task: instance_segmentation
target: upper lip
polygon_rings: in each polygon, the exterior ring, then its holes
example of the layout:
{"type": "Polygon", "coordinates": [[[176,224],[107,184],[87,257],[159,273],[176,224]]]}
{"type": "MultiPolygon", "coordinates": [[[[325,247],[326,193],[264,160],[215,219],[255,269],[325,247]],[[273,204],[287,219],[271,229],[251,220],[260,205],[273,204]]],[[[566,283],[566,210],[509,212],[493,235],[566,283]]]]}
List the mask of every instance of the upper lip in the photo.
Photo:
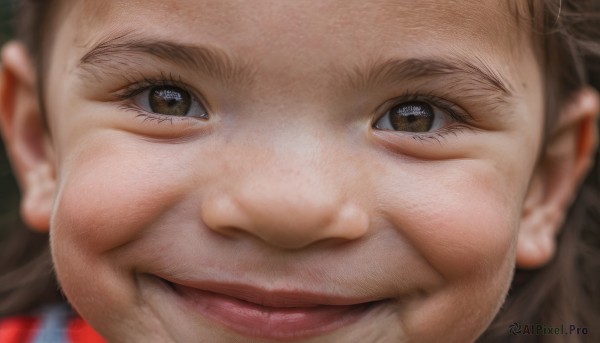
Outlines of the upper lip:
{"type": "Polygon", "coordinates": [[[335,306],[345,306],[362,305],[386,299],[375,296],[363,296],[353,295],[345,296],[329,293],[322,293],[306,290],[301,288],[269,289],[246,284],[209,281],[198,281],[176,280],[163,277],[159,277],[169,283],[179,292],[209,292],[231,297],[248,302],[267,307],[281,308],[298,307],[335,306]]]}

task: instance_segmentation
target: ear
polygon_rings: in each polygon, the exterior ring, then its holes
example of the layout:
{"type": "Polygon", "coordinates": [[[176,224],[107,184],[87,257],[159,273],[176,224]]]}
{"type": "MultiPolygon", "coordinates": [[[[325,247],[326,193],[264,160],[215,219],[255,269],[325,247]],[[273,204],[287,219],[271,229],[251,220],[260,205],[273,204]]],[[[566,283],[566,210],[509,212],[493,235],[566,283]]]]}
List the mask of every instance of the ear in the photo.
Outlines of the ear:
{"type": "Polygon", "coordinates": [[[51,211],[53,206],[56,181],[54,170],[53,153],[48,134],[45,129],[37,93],[35,69],[26,49],[22,44],[15,42],[10,42],[2,50],[1,56],[2,62],[0,70],[0,131],[4,140],[10,160],[22,192],[21,209],[21,214],[25,222],[34,230],[44,232],[48,231],[51,211]]]}
{"type": "Polygon", "coordinates": [[[546,146],[534,172],[525,202],[518,239],[516,261],[517,267],[529,269],[541,267],[551,260],[556,250],[556,236],[562,226],[566,212],[574,199],[580,185],[593,163],[597,144],[598,135],[596,123],[599,110],[598,94],[590,88],[585,87],[574,93],[562,109],[557,123],[549,134],[547,139],[546,146]]]}

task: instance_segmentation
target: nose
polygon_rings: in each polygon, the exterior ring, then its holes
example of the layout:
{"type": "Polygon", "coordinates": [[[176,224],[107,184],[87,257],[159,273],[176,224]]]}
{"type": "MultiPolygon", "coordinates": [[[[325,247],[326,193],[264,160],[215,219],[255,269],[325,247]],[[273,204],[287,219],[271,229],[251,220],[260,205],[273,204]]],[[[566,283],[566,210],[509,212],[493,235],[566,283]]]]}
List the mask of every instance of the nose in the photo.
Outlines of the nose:
{"type": "Polygon", "coordinates": [[[352,241],[364,236],[368,231],[370,219],[366,210],[346,197],[339,182],[329,182],[313,167],[305,166],[291,171],[289,167],[273,172],[277,169],[272,162],[267,170],[261,169],[247,173],[227,187],[206,198],[202,205],[202,219],[209,228],[224,235],[237,238],[250,235],[255,237],[270,245],[281,249],[292,250],[304,248],[317,242],[330,241],[352,241]]]}

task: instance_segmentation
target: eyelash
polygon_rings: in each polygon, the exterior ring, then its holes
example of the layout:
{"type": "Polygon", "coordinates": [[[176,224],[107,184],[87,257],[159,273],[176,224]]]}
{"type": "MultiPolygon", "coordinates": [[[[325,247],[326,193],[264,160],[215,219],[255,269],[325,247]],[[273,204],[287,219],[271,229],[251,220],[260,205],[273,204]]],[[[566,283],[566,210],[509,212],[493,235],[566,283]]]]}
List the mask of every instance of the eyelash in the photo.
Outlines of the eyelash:
{"type": "Polygon", "coordinates": [[[405,94],[387,101],[384,106],[386,110],[381,114],[376,117],[376,121],[383,117],[394,107],[404,103],[416,101],[427,103],[447,113],[455,122],[444,128],[433,132],[421,133],[415,133],[397,132],[401,134],[409,135],[413,139],[420,142],[433,141],[441,144],[441,139],[446,139],[448,135],[452,135],[456,136],[463,131],[472,129],[471,125],[473,121],[470,115],[464,109],[452,102],[432,93],[411,93],[407,91],[405,94]]]}
{"type": "MultiPolygon", "coordinates": [[[[441,139],[446,139],[448,135],[452,135],[456,136],[464,130],[471,129],[472,118],[468,113],[459,106],[452,102],[431,93],[412,93],[408,92],[398,97],[393,98],[385,103],[386,110],[375,119],[378,120],[385,115],[393,108],[403,103],[415,101],[424,102],[440,109],[448,114],[455,122],[446,127],[433,132],[421,133],[403,133],[408,135],[413,139],[420,142],[433,141],[441,144],[441,139]]],[[[142,117],[144,121],[155,121],[159,124],[166,122],[173,124],[173,121],[185,121],[194,120],[194,118],[188,117],[169,117],[149,112],[130,102],[131,99],[143,92],[154,87],[168,86],[180,88],[189,93],[196,99],[202,99],[202,100],[197,100],[208,112],[208,108],[205,104],[206,102],[187,86],[180,77],[176,77],[172,74],[163,74],[158,78],[141,77],[138,81],[127,78],[129,86],[117,93],[118,99],[127,103],[121,104],[120,108],[127,111],[132,111],[136,113],[138,117],[142,117]]]]}
{"type": "Polygon", "coordinates": [[[196,92],[191,90],[182,80],[181,77],[176,77],[172,74],[165,74],[163,72],[159,78],[154,78],[142,77],[138,80],[126,78],[129,85],[115,94],[119,100],[125,102],[118,107],[126,111],[132,111],[137,114],[136,117],[141,117],[144,121],[155,121],[159,124],[166,122],[173,124],[173,121],[182,121],[197,120],[191,117],[180,117],[166,116],[149,112],[130,102],[131,99],[147,90],[156,87],[177,87],[187,92],[201,104],[208,112],[208,108],[202,98],[196,95],[196,92]]]}

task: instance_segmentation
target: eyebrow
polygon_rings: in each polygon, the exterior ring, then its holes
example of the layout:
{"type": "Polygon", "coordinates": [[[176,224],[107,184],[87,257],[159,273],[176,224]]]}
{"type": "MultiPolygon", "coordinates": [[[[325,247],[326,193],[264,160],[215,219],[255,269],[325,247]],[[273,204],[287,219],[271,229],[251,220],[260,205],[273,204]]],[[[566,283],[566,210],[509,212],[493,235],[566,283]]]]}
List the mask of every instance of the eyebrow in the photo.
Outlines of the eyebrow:
{"type": "Polygon", "coordinates": [[[347,83],[354,89],[361,90],[380,84],[389,84],[419,80],[428,81],[436,81],[442,78],[448,81],[446,85],[466,94],[476,96],[487,96],[498,102],[508,103],[515,95],[514,86],[502,75],[481,58],[474,58],[470,60],[454,57],[440,56],[442,57],[426,58],[391,59],[370,62],[367,67],[358,67],[344,72],[347,77],[347,83]]]}
{"type": "Polygon", "coordinates": [[[98,78],[107,69],[112,69],[116,72],[132,66],[142,66],[143,60],[138,59],[140,55],[153,57],[174,65],[181,65],[213,78],[227,82],[250,82],[253,74],[252,70],[248,64],[233,59],[222,50],[208,46],[192,46],[179,43],[140,36],[133,33],[125,33],[112,38],[105,39],[96,45],[79,60],[79,67],[98,78]]]}
{"type": "MultiPolygon", "coordinates": [[[[468,96],[478,97],[485,96],[494,104],[507,103],[515,96],[514,88],[508,80],[481,58],[464,59],[451,56],[441,56],[428,58],[410,58],[406,59],[394,58],[375,60],[365,65],[347,69],[337,67],[327,68],[329,75],[337,77],[342,75],[345,85],[357,90],[369,89],[375,85],[404,83],[417,80],[434,81],[444,78],[448,81],[446,87],[452,87],[454,92],[460,92],[468,96]]],[[[176,65],[181,65],[223,82],[248,85],[252,82],[255,72],[250,63],[230,57],[227,53],[215,47],[190,45],[147,37],[129,32],[102,41],[96,45],[80,59],[79,67],[87,71],[97,79],[104,73],[111,69],[118,73],[136,66],[141,67],[144,60],[139,59],[139,55],[146,55],[176,65]]]]}

